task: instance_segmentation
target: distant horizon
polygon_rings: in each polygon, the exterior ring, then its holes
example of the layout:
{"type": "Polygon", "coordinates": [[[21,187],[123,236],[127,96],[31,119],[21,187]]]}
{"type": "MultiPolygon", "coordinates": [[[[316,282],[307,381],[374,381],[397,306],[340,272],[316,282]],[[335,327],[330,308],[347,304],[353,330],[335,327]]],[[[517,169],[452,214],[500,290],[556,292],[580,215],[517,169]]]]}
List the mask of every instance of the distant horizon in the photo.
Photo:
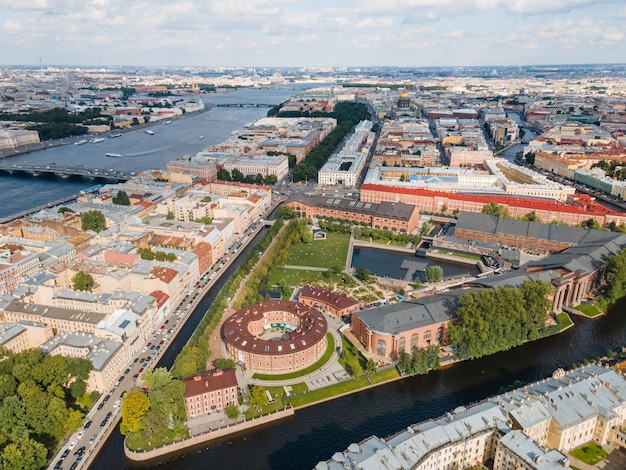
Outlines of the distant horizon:
{"type": "Polygon", "coordinates": [[[596,63],[533,63],[517,65],[490,64],[478,65],[362,65],[306,65],[292,66],[286,65],[280,66],[258,65],[239,65],[235,66],[217,65],[168,65],[94,64],[93,65],[83,64],[0,64],[0,68],[14,68],[45,69],[49,67],[60,68],[179,68],[196,68],[219,69],[287,69],[326,68],[369,69],[434,69],[457,68],[513,68],[536,67],[569,67],[574,66],[581,67],[626,66],[626,62],[598,62],[596,63]]]}
{"type": "Polygon", "coordinates": [[[512,67],[559,62],[565,64],[611,64],[624,62],[626,5],[622,0],[388,0],[381,2],[366,0],[320,0],[313,2],[286,0],[135,0],[89,0],[81,3],[62,0],[0,0],[0,48],[2,65],[21,64],[82,64],[86,67],[98,65],[200,67],[215,63],[211,67],[255,67],[247,64],[261,63],[260,67],[328,67],[309,64],[342,64],[351,68],[366,64],[392,63],[400,67],[463,67],[501,64],[512,67]]]}

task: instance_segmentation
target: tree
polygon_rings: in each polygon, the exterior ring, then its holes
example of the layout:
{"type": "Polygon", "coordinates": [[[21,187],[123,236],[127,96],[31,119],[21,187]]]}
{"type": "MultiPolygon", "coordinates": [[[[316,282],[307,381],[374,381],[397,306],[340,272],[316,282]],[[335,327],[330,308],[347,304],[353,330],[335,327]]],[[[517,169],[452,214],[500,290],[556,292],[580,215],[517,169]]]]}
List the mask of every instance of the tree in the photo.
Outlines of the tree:
{"type": "Polygon", "coordinates": [[[125,191],[121,190],[120,190],[115,197],[112,198],[112,201],[114,204],[121,205],[129,206],[131,204],[130,199],[128,195],[125,191]]]}
{"type": "Polygon", "coordinates": [[[234,403],[230,403],[226,408],[226,415],[229,419],[234,420],[235,420],[239,417],[240,411],[238,406],[234,403]]]}
{"type": "Polygon", "coordinates": [[[358,357],[354,356],[350,356],[345,363],[349,373],[353,377],[360,377],[363,373],[363,369],[359,361],[358,357]]]}
{"type": "Polygon", "coordinates": [[[203,216],[203,217],[195,219],[195,222],[200,223],[207,225],[209,225],[212,223],[212,219],[211,218],[207,216],[203,216]]]}
{"type": "Polygon", "coordinates": [[[168,211],[167,215],[166,216],[166,220],[174,220],[175,217],[173,212],[172,211],[168,211]]]}
{"type": "Polygon", "coordinates": [[[281,205],[275,212],[275,217],[277,220],[282,219],[292,219],[296,217],[296,214],[294,208],[290,206],[281,205]]]}
{"type": "Polygon", "coordinates": [[[522,220],[525,220],[533,222],[541,222],[539,218],[536,214],[535,211],[531,211],[531,212],[522,217],[522,220]]]}
{"type": "Polygon", "coordinates": [[[363,282],[368,282],[370,277],[371,271],[367,268],[364,267],[360,267],[356,269],[355,277],[358,279],[363,282]]]}
{"type": "Polygon", "coordinates": [[[367,360],[365,369],[366,369],[367,374],[372,374],[376,372],[376,362],[372,359],[371,358],[367,360]]]}
{"type": "Polygon", "coordinates": [[[424,274],[424,278],[425,282],[429,283],[436,282],[440,282],[443,278],[444,273],[442,268],[437,265],[431,265],[426,268],[424,274]]]}
{"type": "Polygon", "coordinates": [[[264,388],[259,386],[252,386],[250,389],[249,402],[251,406],[254,406],[257,411],[260,411],[263,407],[267,405],[267,399],[264,388]]]}
{"type": "Polygon", "coordinates": [[[106,228],[106,221],[105,217],[101,212],[96,210],[92,210],[81,214],[81,226],[82,230],[91,230],[98,233],[106,228]]]}
{"type": "Polygon", "coordinates": [[[88,273],[82,271],[78,271],[72,279],[73,287],[74,290],[87,291],[91,292],[95,282],[92,276],[88,273]]]}
{"type": "Polygon", "coordinates": [[[131,432],[136,432],[142,429],[142,419],[148,411],[150,407],[150,401],[147,395],[140,390],[136,389],[131,389],[125,395],[121,403],[121,418],[120,431],[124,436],[131,432]]]}
{"type": "Polygon", "coordinates": [[[58,213],[62,214],[67,213],[73,213],[74,211],[70,208],[66,206],[63,206],[58,209],[58,213]]]}
{"type": "Polygon", "coordinates": [[[2,451],[0,455],[0,465],[3,470],[38,470],[45,466],[47,459],[47,450],[44,445],[30,438],[23,438],[7,445],[2,451]]]}
{"type": "Polygon", "coordinates": [[[505,217],[505,218],[509,216],[507,208],[498,204],[494,201],[493,201],[483,207],[481,213],[492,215],[498,217],[505,217]]]}
{"type": "Polygon", "coordinates": [[[301,237],[301,241],[304,243],[309,244],[313,242],[313,236],[311,231],[310,230],[306,230],[302,235],[301,237]]]}
{"type": "Polygon", "coordinates": [[[218,180],[227,181],[231,181],[231,176],[227,169],[221,168],[217,171],[217,178],[218,180]]]}

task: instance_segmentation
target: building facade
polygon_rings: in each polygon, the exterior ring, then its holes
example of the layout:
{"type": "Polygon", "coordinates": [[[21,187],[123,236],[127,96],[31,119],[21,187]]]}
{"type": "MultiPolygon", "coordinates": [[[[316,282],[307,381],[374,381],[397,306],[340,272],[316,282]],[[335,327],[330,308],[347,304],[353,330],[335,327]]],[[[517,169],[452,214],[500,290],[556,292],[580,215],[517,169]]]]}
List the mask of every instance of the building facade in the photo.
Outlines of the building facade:
{"type": "Polygon", "coordinates": [[[191,377],[186,377],[182,379],[185,388],[184,395],[185,407],[188,419],[224,409],[231,403],[238,404],[238,390],[236,377],[234,369],[229,369],[223,370],[217,369],[213,369],[191,377]]]}
{"type": "Polygon", "coordinates": [[[272,374],[279,374],[301,370],[313,364],[323,356],[327,346],[327,323],[323,315],[314,308],[297,302],[274,300],[248,306],[234,313],[223,324],[221,334],[226,343],[226,347],[232,359],[244,365],[246,369],[256,372],[272,374]]]}

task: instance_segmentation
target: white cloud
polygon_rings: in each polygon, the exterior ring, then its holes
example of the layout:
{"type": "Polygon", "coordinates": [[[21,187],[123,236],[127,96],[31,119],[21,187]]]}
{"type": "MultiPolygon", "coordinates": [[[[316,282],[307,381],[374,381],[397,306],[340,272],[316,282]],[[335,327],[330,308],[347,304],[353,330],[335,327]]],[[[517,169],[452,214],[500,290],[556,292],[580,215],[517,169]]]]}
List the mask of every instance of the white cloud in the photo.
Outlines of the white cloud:
{"type": "Polygon", "coordinates": [[[7,20],[4,24],[5,29],[9,32],[11,33],[15,33],[20,31],[22,26],[21,23],[9,20],[7,20]]]}

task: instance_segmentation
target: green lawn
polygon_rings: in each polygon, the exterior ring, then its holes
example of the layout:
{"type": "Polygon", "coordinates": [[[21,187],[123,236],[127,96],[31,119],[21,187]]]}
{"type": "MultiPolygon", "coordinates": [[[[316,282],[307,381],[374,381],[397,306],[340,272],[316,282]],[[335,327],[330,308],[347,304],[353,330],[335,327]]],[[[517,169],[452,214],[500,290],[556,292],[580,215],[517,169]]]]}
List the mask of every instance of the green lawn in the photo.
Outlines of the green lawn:
{"type": "Polygon", "coordinates": [[[562,330],[568,327],[573,324],[573,322],[567,313],[562,312],[556,315],[559,323],[559,329],[562,330]]]}
{"type": "MultiPolygon", "coordinates": [[[[336,284],[341,286],[350,287],[356,284],[348,274],[342,273],[338,275],[328,271],[323,272],[310,270],[287,269],[278,267],[272,270],[268,283],[272,286],[278,285],[287,286],[307,285],[313,283],[326,283],[333,286],[336,284]]],[[[287,300],[292,292],[283,292],[283,299],[287,300]]]]}
{"type": "Polygon", "coordinates": [[[589,317],[594,317],[601,314],[602,312],[593,304],[581,304],[574,308],[578,311],[589,317]]]}
{"type": "Polygon", "coordinates": [[[146,450],[161,446],[167,444],[189,437],[188,429],[184,434],[176,434],[170,429],[168,428],[159,429],[152,434],[142,431],[131,433],[126,437],[126,445],[131,451],[146,450]]]}
{"type": "Polygon", "coordinates": [[[314,364],[302,370],[290,373],[275,375],[255,373],[253,376],[254,379],[265,380],[286,380],[304,376],[317,370],[323,366],[330,359],[335,347],[334,338],[331,333],[326,333],[327,347],[323,356],[314,364]]]}
{"type": "Polygon", "coordinates": [[[396,367],[377,372],[369,377],[372,382],[372,384],[382,383],[399,377],[400,376],[398,371],[396,367]]]}
{"type": "Polygon", "coordinates": [[[342,382],[323,388],[308,392],[302,395],[294,396],[285,401],[295,407],[297,407],[323,400],[329,398],[348,392],[360,389],[369,385],[367,377],[363,376],[356,379],[353,379],[346,382],[342,382]]]}
{"type": "Polygon", "coordinates": [[[607,457],[607,452],[600,446],[593,442],[590,442],[578,448],[571,451],[570,455],[590,465],[595,465],[607,457]]]}
{"type": "Polygon", "coordinates": [[[327,232],[327,240],[318,240],[308,244],[301,242],[294,243],[290,249],[290,254],[286,264],[290,265],[320,267],[331,268],[335,266],[344,267],[346,262],[350,235],[331,232],[327,232]]]}

